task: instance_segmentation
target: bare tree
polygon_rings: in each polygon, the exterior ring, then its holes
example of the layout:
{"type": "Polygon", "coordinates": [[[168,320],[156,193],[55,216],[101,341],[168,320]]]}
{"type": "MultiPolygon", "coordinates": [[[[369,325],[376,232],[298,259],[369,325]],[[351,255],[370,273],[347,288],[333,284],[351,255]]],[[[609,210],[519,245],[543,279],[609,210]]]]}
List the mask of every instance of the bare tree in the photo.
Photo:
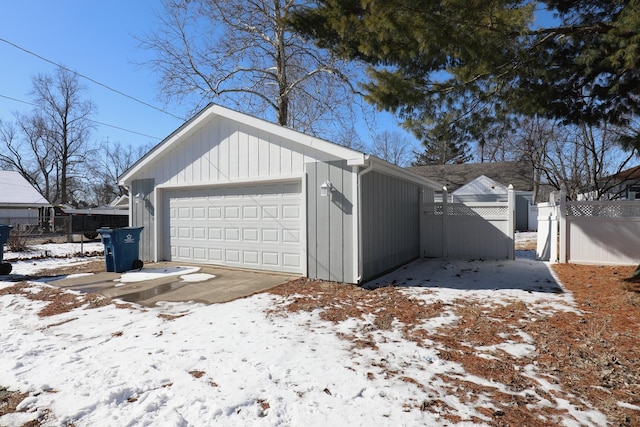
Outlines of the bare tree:
{"type": "Polygon", "coordinates": [[[373,136],[372,154],[382,159],[399,166],[406,166],[410,161],[413,154],[412,146],[408,138],[397,131],[390,131],[386,130],[373,136]]]}
{"type": "Polygon", "coordinates": [[[214,101],[304,132],[318,134],[335,128],[337,123],[348,129],[353,119],[352,111],[355,90],[348,69],[354,63],[344,63],[291,31],[288,17],[295,8],[306,3],[300,0],[165,0],[160,24],[154,32],[141,38],[141,46],[156,52],[156,58],[147,64],[161,72],[161,90],[167,100],[174,99],[196,98],[197,108],[208,102],[214,101]]]}
{"type": "Polygon", "coordinates": [[[92,204],[99,205],[106,205],[110,203],[116,198],[126,194],[125,189],[117,185],[118,178],[123,173],[151,148],[147,146],[142,146],[135,148],[131,145],[124,145],[119,142],[111,143],[106,139],[100,146],[98,150],[99,156],[104,161],[92,163],[89,167],[95,177],[90,186],[93,197],[92,204]]]}
{"type": "Polygon", "coordinates": [[[0,141],[3,145],[4,150],[0,150],[0,161],[3,167],[17,171],[48,200],[54,200],[56,196],[55,161],[55,153],[48,140],[44,137],[45,127],[40,118],[32,115],[23,115],[16,113],[16,124],[10,123],[0,123],[0,141]]]}
{"type": "Polygon", "coordinates": [[[0,160],[19,172],[41,192],[50,202],[64,204],[71,202],[79,196],[85,185],[84,166],[91,151],[90,140],[93,123],[90,118],[95,111],[94,103],[81,97],[84,89],[79,83],[77,75],[60,67],[54,75],[40,74],[32,78],[33,88],[32,94],[35,107],[30,113],[23,114],[15,113],[16,125],[2,124],[0,134],[5,150],[0,152],[0,160]]]}
{"type": "Polygon", "coordinates": [[[366,151],[365,145],[357,131],[354,126],[352,126],[343,130],[343,132],[336,136],[335,142],[338,144],[351,149],[359,151],[366,151]]]}
{"type": "Polygon", "coordinates": [[[633,159],[638,155],[638,151],[631,147],[625,149],[617,143],[620,129],[604,124],[598,127],[584,124],[580,126],[565,126],[550,120],[536,117],[523,120],[514,140],[514,150],[520,150],[521,158],[529,161],[534,171],[534,192],[536,193],[540,184],[545,183],[558,190],[564,188],[571,199],[581,198],[596,199],[619,197],[615,175],[630,166],[633,159]]]}

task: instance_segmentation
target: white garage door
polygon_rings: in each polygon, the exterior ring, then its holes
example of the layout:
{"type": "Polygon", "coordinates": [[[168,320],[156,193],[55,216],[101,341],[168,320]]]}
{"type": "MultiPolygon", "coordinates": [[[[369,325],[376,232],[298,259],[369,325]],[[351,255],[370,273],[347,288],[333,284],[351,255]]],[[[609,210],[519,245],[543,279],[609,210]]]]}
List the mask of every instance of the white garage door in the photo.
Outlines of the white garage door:
{"type": "Polygon", "coordinates": [[[303,273],[304,256],[302,235],[303,231],[301,182],[287,182],[262,185],[167,191],[164,196],[165,234],[170,239],[165,246],[165,260],[209,263],[286,272],[303,273]]]}

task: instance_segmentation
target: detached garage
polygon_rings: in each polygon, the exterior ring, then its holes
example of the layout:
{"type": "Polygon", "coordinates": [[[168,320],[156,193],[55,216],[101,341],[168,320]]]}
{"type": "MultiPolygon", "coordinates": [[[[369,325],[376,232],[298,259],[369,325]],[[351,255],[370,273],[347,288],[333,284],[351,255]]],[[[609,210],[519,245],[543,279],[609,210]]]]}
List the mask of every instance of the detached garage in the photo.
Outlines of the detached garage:
{"type": "Polygon", "coordinates": [[[120,177],[120,184],[129,188],[131,226],[145,226],[141,239],[142,258],[148,261],[172,261],[209,264],[294,273],[314,278],[359,284],[420,256],[420,200],[432,200],[434,191],[442,188],[438,184],[371,156],[234,111],[211,104],[155,147],[120,177]]]}

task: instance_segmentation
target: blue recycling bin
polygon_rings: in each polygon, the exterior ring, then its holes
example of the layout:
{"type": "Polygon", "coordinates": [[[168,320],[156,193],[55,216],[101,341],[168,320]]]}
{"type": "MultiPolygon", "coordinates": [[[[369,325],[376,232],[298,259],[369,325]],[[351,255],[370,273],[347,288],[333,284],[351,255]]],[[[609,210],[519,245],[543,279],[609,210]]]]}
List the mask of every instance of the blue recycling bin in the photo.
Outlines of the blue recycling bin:
{"type": "Polygon", "coordinates": [[[12,269],[12,264],[3,262],[4,249],[4,245],[8,242],[9,234],[13,226],[0,224],[0,275],[7,275],[11,273],[12,269]]]}
{"type": "Polygon", "coordinates": [[[143,267],[143,263],[139,258],[139,245],[141,233],[144,227],[126,227],[117,229],[103,228],[97,230],[101,237],[101,240],[104,246],[105,261],[106,271],[119,273],[135,269],[139,270],[143,267]]]}

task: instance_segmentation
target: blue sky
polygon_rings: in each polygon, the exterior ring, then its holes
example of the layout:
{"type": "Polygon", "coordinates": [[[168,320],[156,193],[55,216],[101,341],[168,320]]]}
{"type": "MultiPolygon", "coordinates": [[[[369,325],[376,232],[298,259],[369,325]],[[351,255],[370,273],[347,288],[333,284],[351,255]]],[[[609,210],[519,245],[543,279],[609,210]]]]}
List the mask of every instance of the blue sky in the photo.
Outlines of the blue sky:
{"type": "MultiPolygon", "coordinates": [[[[139,48],[136,36],[140,37],[152,30],[162,8],[159,0],[112,0],[104,1],[82,0],[24,0],[16,1],[0,0],[0,38],[12,43],[131,96],[154,105],[180,117],[188,118],[190,105],[164,105],[159,99],[158,77],[147,67],[138,64],[151,57],[153,53],[139,48]]],[[[86,96],[94,101],[98,110],[94,120],[154,137],[154,138],[99,125],[94,133],[94,141],[120,142],[134,146],[154,145],[181,125],[182,121],[117,94],[81,78],[81,83],[87,87],[86,96]]],[[[14,122],[13,111],[28,112],[31,106],[4,98],[8,97],[30,102],[31,77],[39,73],[53,74],[55,66],[0,40],[0,120],[14,122]]],[[[381,127],[374,132],[380,132],[385,129],[402,131],[389,114],[380,114],[376,121],[381,127]]],[[[367,130],[360,136],[366,141],[369,135],[367,130]]]]}
{"type": "MultiPolygon", "coordinates": [[[[31,51],[120,91],[182,117],[187,117],[189,110],[188,106],[164,105],[158,99],[157,77],[146,67],[136,65],[152,54],[136,47],[138,43],[134,37],[142,35],[153,27],[161,3],[156,0],[110,0],[106,1],[76,0],[39,1],[35,0],[2,1],[0,11],[0,38],[31,51]]],[[[99,125],[93,137],[97,141],[117,141],[135,146],[155,144],[181,125],[182,121],[117,94],[83,79],[79,79],[87,88],[85,96],[93,100],[98,108],[94,120],[154,137],[147,137],[99,125]]],[[[56,67],[0,40],[0,95],[30,102],[31,77],[39,73],[53,73],[56,67]]],[[[0,120],[13,121],[13,111],[29,111],[31,106],[0,97],[0,120]]]]}

